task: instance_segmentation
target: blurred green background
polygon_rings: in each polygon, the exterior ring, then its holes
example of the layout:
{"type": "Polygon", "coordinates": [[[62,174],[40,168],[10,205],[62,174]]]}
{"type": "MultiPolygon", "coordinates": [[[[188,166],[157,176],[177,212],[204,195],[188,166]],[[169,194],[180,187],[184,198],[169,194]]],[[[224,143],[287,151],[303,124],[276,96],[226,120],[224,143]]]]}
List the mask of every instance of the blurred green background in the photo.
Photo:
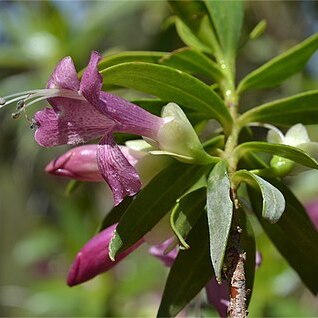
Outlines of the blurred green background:
{"type": "MultiPolygon", "coordinates": [[[[83,184],[71,195],[66,195],[67,181],[46,175],[43,169],[48,162],[65,151],[66,147],[43,150],[35,142],[27,120],[23,118],[17,121],[10,119],[15,106],[0,112],[0,249],[1,254],[0,271],[0,316],[94,316],[99,317],[154,316],[158,307],[167,272],[158,261],[147,254],[147,246],[142,247],[108,273],[100,276],[81,286],[70,288],[64,283],[68,268],[80,247],[95,233],[109,206],[109,197],[104,184],[83,184]]],[[[91,49],[106,53],[127,50],[151,50],[170,51],[183,46],[176,33],[174,26],[167,20],[172,12],[165,1],[42,1],[36,2],[0,1],[0,96],[15,92],[43,87],[58,60],[67,55],[72,56],[79,70],[87,64],[91,49]]],[[[318,3],[309,1],[256,1],[246,3],[246,17],[238,65],[239,78],[277,54],[318,30],[318,3]],[[268,24],[265,34],[256,40],[247,42],[247,35],[260,19],[266,19],[268,24]]],[[[250,309],[250,316],[275,317],[308,317],[318,316],[318,302],[303,286],[294,271],[290,269],[259,228],[256,232],[258,248],[263,254],[263,263],[257,272],[254,292],[250,309]]],[[[246,107],[313,88],[318,88],[318,56],[315,55],[304,72],[294,76],[277,89],[253,91],[243,96],[242,105],[246,107]]],[[[305,203],[318,196],[317,180],[318,174],[312,171],[286,180],[301,200],[305,203]]],[[[199,295],[196,301],[184,313],[193,316],[214,316],[215,312],[207,307],[198,313],[197,306],[205,295],[199,295]]],[[[318,142],[317,126],[311,126],[309,131],[312,138],[318,142]]],[[[34,111],[44,106],[44,102],[27,111],[30,119],[34,111]]]]}

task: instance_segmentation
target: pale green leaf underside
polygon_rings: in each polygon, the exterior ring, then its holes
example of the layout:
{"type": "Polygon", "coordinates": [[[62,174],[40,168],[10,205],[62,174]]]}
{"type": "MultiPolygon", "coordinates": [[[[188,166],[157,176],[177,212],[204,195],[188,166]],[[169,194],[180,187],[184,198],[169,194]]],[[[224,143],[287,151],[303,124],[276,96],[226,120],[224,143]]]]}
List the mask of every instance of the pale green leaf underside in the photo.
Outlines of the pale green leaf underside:
{"type": "Polygon", "coordinates": [[[253,186],[257,186],[261,192],[262,196],[263,203],[262,208],[262,216],[270,222],[275,223],[278,221],[285,209],[285,201],[284,197],[280,191],[268,182],[260,177],[246,170],[241,170],[236,172],[233,177],[235,182],[238,184],[241,182],[247,183],[253,186]]]}
{"type": "Polygon", "coordinates": [[[227,165],[225,161],[221,161],[215,165],[208,178],[207,189],[207,211],[209,228],[210,244],[210,254],[215,274],[218,280],[221,281],[221,274],[224,256],[226,250],[229,233],[231,225],[233,209],[233,204],[230,197],[230,181],[227,172],[227,165]]]}

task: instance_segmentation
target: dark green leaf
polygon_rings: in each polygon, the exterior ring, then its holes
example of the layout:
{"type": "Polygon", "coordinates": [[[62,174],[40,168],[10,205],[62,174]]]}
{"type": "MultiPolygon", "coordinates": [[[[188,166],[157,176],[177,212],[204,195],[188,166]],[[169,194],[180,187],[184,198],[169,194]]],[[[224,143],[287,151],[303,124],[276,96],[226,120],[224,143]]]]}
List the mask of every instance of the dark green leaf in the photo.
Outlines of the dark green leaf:
{"type": "Polygon", "coordinates": [[[217,35],[223,51],[224,55],[228,62],[233,61],[235,56],[235,52],[239,41],[243,19],[244,13],[243,8],[242,1],[238,0],[232,1],[205,0],[205,4],[207,8],[212,21],[216,30],[217,35]]]}
{"type": "Polygon", "coordinates": [[[201,188],[194,191],[179,199],[171,214],[170,220],[171,226],[175,234],[178,238],[183,247],[188,249],[190,247],[185,240],[188,234],[194,226],[203,212],[205,207],[206,201],[206,188],[201,188]]]}
{"type": "Polygon", "coordinates": [[[259,189],[262,195],[262,216],[270,222],[273,223],[277,222],[280,218],[285,209],[285,201],[284,197],[280,191],[268,182],[260,177],[246,170],[240,170],[235,173],[233,177],[234,182],[238,184],[241,182],[244,182],[255,187],[259,189]]]}
{"type": "Polygon", "coordinates": [[[218,65],[203,54],[196,50],[188,48],[183,48],[175,51],[171,53],[165,55],[160,59],[159,63],[165,65],[173,67],[192,74],[201,74],[206,76],[215,80],[219,80],[224,76],[218,65]]]}
{"type": "Polygon", "coordinates": [[[280,220],[275,224],[268,224],[261,216],[261,201],[258,192],[251,188],[249,190],[250,197],[253,208],[263,228],[276,247],[282,255],[295,270],[306,285],[314,294],[318,294],[318,233],[313,226],[303,206],[288,188],[280,182],[276,180],[269,181],[282,192],[286,200],[286,210],[280,220]]]}
{"type": "Polygon", "coordinates": [[[309,155],[304,151],[300,149],[295,147],[282,144],[278,144],[263,142],[245,142],[247,143],[240,144],[235,150],[233,154],[239,157],[243,156],[250,151],[267,153],[275,155],[289,159],[300,164],[314,169],[318,169],[318,164],[316,160],[309,155]]]}
{"type": "Polygon", "coordinates": [[[208,178],[207,191],[207,211],[209,228],[210,246],[210,254],[215,274],[218,280],[221,281],[221,273],[224,256],[226,250],[229,233],[231,225],[233,210],[233,204],[230,197],[230,182],[227,171],[227,165],[225,161],[220,161],[215,165],[208,178]]]}
{"type": "Polygon", "coordinates": [[[163,294],[160,306],[158,313],[158,317],[175,317],[200,291],[208,282],[212,278],[213,274],[212,266],[209,254],[208,232],[206,218],[204,213],[188,236],[188,241],[191,248],[188,250],[180,251],[170,271],[163,294]]]}
{"type": "Polygon", "coordinates": [[[243,125],[245,125],[250,122],[257,122],[270,123],[276,125],[285,125],[290,126],[299,123],[306,125],[309,124],[318,124],[318,90],[314,90],[299,94],[286,98],[267,103],[253,108],[242,115],[240,119],[243,125]]]}
{"type": "Polygon", "coordinates": [[[318,34],[315,34],[284,53],[276,57],[249,74],[242,80],[238,87],[238,92],[242,92],[247,89],[252,88],[262,88],[275,86],[290,76],[302,70],[305,65],[311,56],[315,53],[318,48],[318,34]]]}
{"type": "Polygon", "coordinates": [[[204,52],[209,53],[214,53],[214,51],[219,50],[219,46],[216,39],[213,28],[211,24],[207,15],[207,11],[203,3],[199,1],[187,0],[189,1],[168,1],[176,14],[180,18],[176,20],[177,30],[182,40],[189,46],[197,49],[204,52]]]}
{"type": "Polygon", "coordinates": [[[175,204],[177,199],[202,176],[206,168],[201,166],[191,166],[177,162],[163,170],[156,176],[149,183],[136,197],[125,212],[116,229],[115,234],[110,244],[110,254],[111,258],[115,257],[117,253],[123,251],[135,243],[140,239],[156,225],[172,208],[175,204]]]}
{"type": "Polygon", "coordinates": [[[227,133],[228,133],[232,124],[232,119],[228,110],[220,98],[209,86],[192,76],[181,71],[166,66],[140,62],[134,62],[130,63],[125,63],[111,67],[101,71],[105,84],[114,84],[139,90],[156,96],[166,101],[175,102],[181,106],[203,113],[209,118],[215,118],[221,123],[227,133]]]}
{"type": "Polygon", "coordinates": [[[120,219],[125,212],[126,211],[133,200],[133,198],[128,196],[118,205],[113,207],[110,212],[106,215],[99,229],[99,232],[114,224],[119,222],[120,219]]]}

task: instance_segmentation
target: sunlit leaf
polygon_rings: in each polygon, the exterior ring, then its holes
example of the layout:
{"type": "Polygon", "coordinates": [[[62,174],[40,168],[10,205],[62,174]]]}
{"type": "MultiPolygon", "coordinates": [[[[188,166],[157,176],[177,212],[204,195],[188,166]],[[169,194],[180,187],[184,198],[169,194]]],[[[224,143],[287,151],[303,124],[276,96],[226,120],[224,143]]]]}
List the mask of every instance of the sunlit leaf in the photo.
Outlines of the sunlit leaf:
{"type": "Polygon", "coordinates": [[[308,154],[304,151],[296,147],[286,145],[282,144],[278,144],[263,142],[248,142],[241,144],[235,149],[234,154],[241,158],[243,156],[250,151],[267,153],[275,155],[289,159],[301,165],[309,167],[314,169],[318,169],[318,162],[308,154]]]}
{"type": "Polygon", "coordinates": [[[314,90],[281,99],[255,107],[243,114],[240,119],[244,126],[245,125],[250,122],[257,122],[270,123],[276,125],[285,125],[290,126],[299,123],[306,125],[309,124],[318,124],[318,90],[314,90]]]}
{"type": "Polygon", "coordinates": [[[184,71],[193,74],[201,74],[213,79],[218,80],[222,78],[223,74],[218,65],[210,59],[203,54],[196,50],[188,48],[182,48],[165,55],[160,59],[159,63],[165,65],[173,67],[184,71]]]}
{"type": "Polygon", "coordinates": [[[315,34],[284,53],[274,58],[247,75],[240,83],[238,88],[238,92],[242,92],[247,89],[252,88],[263,88],[275,86],[283,81],[290,76],[302,70],[310,58],[318,49],[318,34],[315,34]]]}
{"type": "Polygon", "coordinates": [[[214,26],[225,58],[228,62],[232,63],[239,40],[240,36],[244,13],[243,8],[242,1],[238,0],[232,1],[206,0],[205,3],[214,26]]]}

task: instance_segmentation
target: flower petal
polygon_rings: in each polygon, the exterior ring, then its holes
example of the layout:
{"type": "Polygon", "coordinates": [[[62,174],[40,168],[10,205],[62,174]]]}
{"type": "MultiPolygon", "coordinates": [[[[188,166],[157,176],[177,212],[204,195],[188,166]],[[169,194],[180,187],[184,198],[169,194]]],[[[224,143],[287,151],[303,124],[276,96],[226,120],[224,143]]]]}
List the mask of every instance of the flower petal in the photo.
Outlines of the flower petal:
{"type": "Polygon", "coordinates": [[[222,284],[220,285],[219,285],[214,277],[207,283],[206,288],[206,290],[208,302],[214,306],[214,307],[218,312],[221,318],[222,317],[227,317],[227,309],[229,305],[229,289],[225,280],[222,280],[222,284]]]}
{"type": "Polygon", "coordinates": [[[167,251],[171,245],[172,244],[174,244],[174,237],[173,237],[160,244],[155,245],[151,247],[150,246],[149,253],[152,255],[156,257],[160,260],[162,261],[165,266],[170,267],[172,266],[178,254],[179,250],[177,247],[176,247],[168,252],[167,251]]]}
{"type": "Polygon", "coordinates": [[[116,131],[125,132],[148,137],[156,140],[158,131],[164,123],[164,119],[154,115],[138,106],[134,104],[129,102],[122,98],[118,96],[107,93],[102,91],[100,94],[100,99],[102,102],[100,105],[100,111],[111,118],[117,122],[116,131]]]}
{"type": "Polygon", "coordinates": [[[308,135],[307,130],[305,126],[301,124],[297,124],[293,126],[286,132],[284,143],[287,145],[293,146],[297,147],[300,144],[306,143],[310,142],[310,139],[308,135]]]}
{"type": "Polygon", "coordinates": [[[79,90],[80,84],[74,64],[71,57],[65,57],[58,63],[49,79],[47,84],[47,88],[60,88],[74,90],[79,90]]]}
{"type": "Polygon", "coordinates": [[[93,105],[98,109],[100,101],[99,96],[102,86],[103,81],[102,77],[98,71],[98,64],[102,57],[98,52],[93,51],[91,54],[90,60],[83,74],[80,85],[80,90],[85,98],[93,105]]]}
{"type": "Polygon", "coordinates": [[[129,162],[119,148],[111,134],[107,134],[102,140],[100,144],[97,149],[97,160],[98,166],[102,175],[108,184],[111,189],[113,193],[114,199],[114,205],[118,205],[122,201],[126,195],[131,196],[135,194],[139,191],[141,187],[141,183],[138,175],[135,169],[129,162]]]}
{"type": "Polygon", "coordinates": [[[104,135],[105,131],[114,126],[114,122],[100,113],[91,105],[88,102],[75,100],[64,98],[53,98],[55,105],[59,109],[57,110],[47,108],[36,113],[34,118],[37,129],[35,133],[35,140],[42,146],[48,147],[66,144],[79,144],[104,135]]]}
{"type": "Polygon", "coordinates": [[[121,253],[116,257],[116,261],[111,261],[108,254],[109,252],[109,244],[112,238],[115,229],[118,224],[114,224],[96,235],[89,241],[87,242],[77,255],[69,271],[67,279],[67,283],[70,287],[84,282],[110,269],[114,266],[143,243],[142,239],[125,251],[121,253]]]}

